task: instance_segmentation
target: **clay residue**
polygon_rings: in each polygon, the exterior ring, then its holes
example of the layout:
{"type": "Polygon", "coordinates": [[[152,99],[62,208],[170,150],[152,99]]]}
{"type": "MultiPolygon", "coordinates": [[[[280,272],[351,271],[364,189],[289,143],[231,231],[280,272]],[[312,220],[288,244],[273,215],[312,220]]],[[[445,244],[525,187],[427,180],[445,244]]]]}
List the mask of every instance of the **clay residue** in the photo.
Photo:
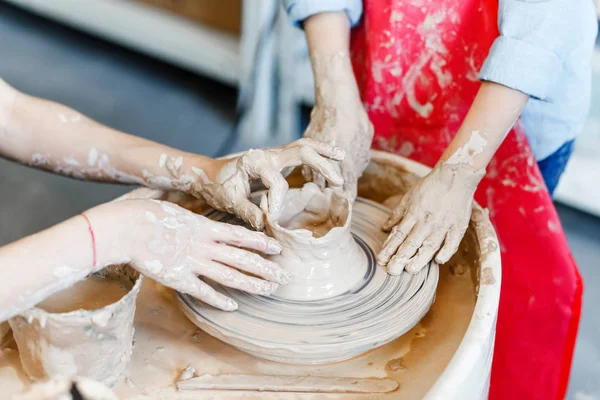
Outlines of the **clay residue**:
{"type": "Polygon", "coordinates": [[[301,189],[292,189],[288,191],[279,217],[275,218],[271,215],[268,203],[264,197],[261,206],[266,216],[266,233],[279,241],[282,247],[282,252],[269,258],[291,274],[293,278],[289,284],[278,288],[275,295],[290,300],[302,301],[324,299],[346,292],[354,286],[364,275],[366,268],[366,258],[354,240],[350,232],[352,209],[346,198],[327,188],[322,192],[316,184],[308,183],[301,189]]]}
{"type": "Polygon", "coordinates": [[[476,130],[471,133],[470,138],[464,146],[456,150],[444,163],[448,165],[458,165],[460,164],[473,165],[474,159],[475,157],[483,152],[488,142],[480,133],[480,132],[476,130]]]}
{"type": "Polygon", "coordinates": [[[269,189],[268,204],[271,215],[279,217],[288,187],[287,183],[281,173],[295,167],[303,165],[319,173],[321,177],[334,187],[341,187],[345,181],[335,163],[344,160],[345,153],[342,149],[307,138],[304,138],[279,148],[249,150],[223,166],[213,183],[201,170],[195,170],[200,179],[192,188],[192,192],[198,197],[202,196],[208,203],[216,209],[236,215],[257,230],[264,230],[264,219],[260,208],[248,201],[252,181],[261,180],[269,189]]]}
{"type": "Polygon", "coordinates": [[[180,382],[176,385],[179,391],[216,390],[237,391],[235,390],[262,392],[273,392],[282,393],[286,392],[301,393],[388,393],[398,389],[398,383],[389,379],[373,378],[303,376],[265,375],[234,374],[208,374],[180,382]]]}
{"type": "MultiPolygon", "coordinates": [[[[334,143],[345,151],[345,157],[340,164],[341,170],[344,180],[343,190],[348,198],[353,202],[357,194],[356,183],[369,163],[370,153],[370,147],[374,132],[373,126],[361,101],[356,81],[353,75],[349,54],[344,51],[331,54],[321,54],[310,50],[315,83],[315,106],[311,114],[310,122],[303,136],[326,143],[334,143]]],[[[315,173],[315,169],[308,166],[302,169],[307,180],[317,183],[321,188],[325,187],[325,180],[320,173],[315,173]]],[[[309,47],[313,43],[309,39],[309,47]]]]}
{"type": "Polygon", "coordinates": [[[336,226],[330,217],[324,217],[326,218],[319,217],[315,218],[315,214],[303,213],[298,215],[294,220],[288,222],[284,227],[289,230],[296,230],[301,229],[311,231],[313,238],[319,238],[324,236],[332,229],[336,226]]]}
{"type": "Polygon", "coordinates": [[[311,232],[313,238],[319,238],[325,236],[334,228],[347,228],[351,219],[351,208],[348,202],[345,198],[333,193],[330,188],[325,190],[325,195],[321,194],[319,188],[315,185],[311,183],[307,183],[300,191],[291,190],[286,197],[281,215],[275,223],[285,229],[290,231],[303,229],[311,232]]]}
{"type": "Polygon", "coordinates": [[[24,370],[28,376],[35,380],[39,380],[57,376],[75,376],[80,375],[90,377],[110,386],[116,383],[125,369],[132,353],[133,321],[136,305],[136,298],[142,279],[137,272],[126,266],[116,266],[100,271],[99,277],[118,280],[133,288],[118,301],[102,308],[93,310],[80,310],[64,313],[50,313],[39,308],[29,310],[9,321],[18,347],[21,361],[24,370]]]}
{"type": "Polygon", "coordinates": [[[440,277],[435,301],[427,315],[423,319],[418,326],[425,335],[415,335],[411,345],[411,350],[399,360],[393,361],[388,365],[390,377],[397,380],[401,386],[399,393],[405,399],[417,399],[422,398],[444,370],[457,349],[468,327],[476,301],[475,284],[470,273],[460,276],[452,275],[447,267],[454,262],[464,262],[464,258],[459,255],[449,261],[446,266],[440,267],[440,277]]]}
{"type": "Polygon", "coordinates": [[[486,209],[482,209],[479,207],[475,207],[472,214],[470,230],[474,231],[477,230],[481,232],[482,243],[478,243],[482,251],[481,260],[482,260],[488,255],[498,251],[497,237],[493,227],[489,220],[489,211],[486,209]]]}
{"type": "Polygon", "coordinates": [[[81,399],[90,400],[119,400],[116,394],[100,383],[86,378],[81,377],[69,378],[61,377],[34,385],[25,393],[14,397],[13,400],[77,400],[81,399]]]}
{"type": "MultiPolygon", "coordinates": [[[[417,326],[395,341],[350,360],[326,365],[306,365],[302,366],[266,361],[242,352],[212,337],[192,324],[177,307],[171,291],[151,280],[145,280],[140,293],[135,321],[135,350],[122,382],[114,388],[121,399],[137,399],[176,398],[184,400],[198,399],[199,392],[177,393],[173,383],[179,378],[181,371],[191,364],[198,369],[197,374],[237,373],[275,375],[302,375],[343,377],[382,378],[389,377],[400,384],[400,389],[389,394],[376,396],[383,399],[421,399],[438,378],[460,344],[472,315],[475,301],[474,284],[469,273],[459,279],[450,274],[446,268],[441,268],[436,301],[427,315],[417,326]],[[388,368],[390,361],[400,359],[404,370],[388,368]]],[[[275,400],[297,400],[299,395],[291,393],[215,392],[208,391],[201,394],[216,399],[275,400]]],[[[13,357],[8,364],[0,365],[0,380],[7,389],[8,398],[23,386],[14,375],[14,371],[20,368],[18,357],[13,357]]],[[[313,400],[324,400],[369,399],[372,395],[315,394],[309,397],[313,400]]]]}
{"type": "MultiPolygon", "coordinates": [[[[423,397],[439,377],[454,354],[463,338],[474,312],[480,257],[484,257],[486,248],[492,249],[493,242],[482,243],[484,253],[480,254],[473,220],[457,252],[445,265],[441,266],[436,300],[427,314],[415,328],[393,342],[347,361],[324,365],[290,365],[258,359],[218,340],[197,328],[177,307],[171,291],[152,281],[146,280],[140,293],[135,323],[135,350],[124,380],[115,389],[120,398],[151,399],[159,398],[198,399],[198,393],[178,394],[173,384],[186,366],[193,364],[201,374],[238,373],[247,374],[376,377],[389,377],[399,382],[401,387],[394,393],[376,396],[382,399],[418,399],[423,397]],[[462,271],[466,265],[468,270],[463,274],[451,274],[451,269],[462,271]],[[395,360],[405,369],[396,367],[395,360]]],[[[375,156],[359,183],[359,191],[361,196],[381,202],[393,195],[404,192],[420,178],[415,175],[379,161],[380,156],[375,156]]],[[[16,372],[21,368],[15,351],[13,356],[0,358],[0,380],[3,384],[3,394],[9,398],[28,383],[20,381],[16,372]]],[[[297,400],[300,396],[290,393],[263,393],[241,392],[218,393],[209,391],[202,394],[212,398],[255,400],[297,400]]],[[[169,199],[181,201],[180,205],[191,208],[198,212],[205,210],[205,203],[179,194],[169,194],[169,199]]],[[[373,395],[344,395],[316,394],[309,397],[314,400],[370,399],[373,395]]],[[[298,168],[288,179],[291,187],[300,187],[304,182],[298,168]]],[[[481,216],[481,212],[473,212],[474,221],[481,216]]]]}
{"type": "Polygon", "coordinates": [[[108,279],[96,276],[92,276],[87,279],[79,282],[69,288],[59,292],[47,298],[41,303],[37,307],[52,313],[63,313],[78,310],[94,310],[99,309],[114,303],[120,299],[131,289],[131,285],[126,285],[125,282],[115,279],[108,279]]]}
{"type": "Polygon", "coordinates": [[[490,267],[487,267],[482,270],[481,275],[480,281],[481,285],[491,285],[495,284],[496,280],[490,267]]]}
{"type": "Polygon", "coordinates": [[[382,203],[390,197],[405,193],[420,180],[420,178],[404,169],[400,166],[371,162],[358,183],[358,192],[359,196],[378,202],[382,203]]]}

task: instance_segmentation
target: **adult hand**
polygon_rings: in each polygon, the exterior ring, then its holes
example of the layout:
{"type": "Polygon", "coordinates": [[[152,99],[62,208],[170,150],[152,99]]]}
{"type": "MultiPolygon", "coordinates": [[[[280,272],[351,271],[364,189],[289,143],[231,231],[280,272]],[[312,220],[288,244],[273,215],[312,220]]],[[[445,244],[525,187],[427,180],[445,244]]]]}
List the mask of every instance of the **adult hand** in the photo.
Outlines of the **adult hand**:
{"type": "Polygon", "coordinates": [[[474,193],[478,184],[485,174],[485,170],[476,170],[472,167],[464,164],[452,165],[440,163],[426,176],[407,192],[384,225],[383,229],[391,232],[377,258],[378,264],[387,267],[388,274],[397,275],[404,270],[410,273],[417,273],[433,259],[439,264],[446,263],[456,251],[468,226],[471,214],[474,193]]]}
{"type": "Polygon", "coordinates": [[[269,190],[269,211],[277,217],[281,212],[284,199],[289,186],[282,174],[283,169],[305,165],[317,171],[333,186],[339,187],[343,185],[343,178],[336,162],[344,159],[344,151],[334,146],[309,139],[300,139],[281,148],[251,150],[224,165],[218,174],[215,181],[211,181],[202,171],[195,171],[200,175],[201,179],[192,185],[191,192],[197,196],[202,196],[214,208],[234,214],[241,218],[257,230],[264,230],[264,216],[260,208],[249,200],[250,194],[250,180],[260,180],[269,190]]]}
{"type": "MultiPolygon", "coordinates": [[[[357,195],[357,182],[368,164],[371,144],[373,137],[373,127],[358,96],[351,96],[334,105],[316,104],[311,113],[311,119],[308,127],[304,134],[304,137],[331,144],[339,147],[345,151],[346,156],[341,162],[341,169],[344,182],[343,190],[352,203],[357,195]]],[[[305,166],[302,171],[306,180],[314,182],[322,188],[326,187],[326,178],[319,172],[309,166],[305,166]]]]}
{"type": "Polygon", "coordinates": [[[261,295],[270,295],[276,290],[279,284],[287,284],[292,277],[275,263],[264,258],[252,251],[260,252],[264,254],[278,254],[282,247],[273,239],[260,232],[253,232],[242,227],[212,221],[171,203],[154,200],[125,200],[111,205],[126,210],[126,218],[132,218],[128,225],[136,235],[122,252],[128,256],[130,264],[141,273],[171,288],[191,295],[215,307],[229,311],[237,309],[237,304],[231,299],[219,293],[197,276],[201,276],[226,286],[261,295]]]}

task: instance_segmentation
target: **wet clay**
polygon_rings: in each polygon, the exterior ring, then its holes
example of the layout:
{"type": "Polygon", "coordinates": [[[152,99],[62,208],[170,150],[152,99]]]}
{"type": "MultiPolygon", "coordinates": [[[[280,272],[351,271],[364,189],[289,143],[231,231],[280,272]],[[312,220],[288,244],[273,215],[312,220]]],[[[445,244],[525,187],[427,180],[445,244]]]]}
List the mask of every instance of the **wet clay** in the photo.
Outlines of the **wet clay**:
{"type": "MultiPolygon", "coordinates": [[[[458,276],[451,274],[449,268],[441,268],[436,301],[426,316],[417,326],[395,341],[350,360],[326,365],[290,365],[260,359],[229,346],[199,329],[177,308],[174,292],[151,280],[145,280],[140,291],[135,321],[135,350],[123,379],[114,389],[121,399],[147,400],[161,398],[185,400],[195,400],[199,398],[261,400],[324,400],[369,399],[374,395],[322,394],[309,394],[230,391],[177,392],[175,384],[179,379],[182,370],[191,364],[198,375],[234,373],[276,375],[303,375],[333,377],[389,378],[399,382],[400,388],[388,394],[377,395],[377,399],[417,399],[422,397],[441,374],[461,342],[472,315],[476,299],[474,273],[471,262],[476,255],[476,244],[470,236],[465,242],[470,246],[468,260],[459,254],[449,262],[466,264],[466,272],[458,276]],[[391,361],[400,359],[404,369],[396,369],[391,361]]],[[[0,379],[3,383],[3,391],[9,396],[30,385],[24,378],[16,350],[0,360],[0,379]]]]}
{"type": "Polygon", "coordinates": [[[372,398],[372,394],[355,395],[318,393],[308,394],[270,392],[222,391],[207,390],[203,391],[178,392],[174,383],[178,382],[182,370],[191,364],[196,371],[196,375],[217,374],[292,375],[326,377],[387,378],[397,381],[401,388],[388,394],[379,394],[376,398],[391,399],[403,398],[410,399],[422,398],[441,373],[454,353],[463,337],[472,314],[475,301],[475,285],[468,266],[466,274],[459,276],[451,275],[448,270],[442,270],[438,287],[437,300],[421,323],[401,337],[386,345],[349,360],[337,363],[318,365],[291,365],[260,359],[229,346],[194,326],[175,305],[174,293],[153,281],[145,280],[140,295],[136,320],[135,350],[124,379],[114,390],[123,399],[147,400],[159,398],[175,398],[183,400],[203,398],[261,400],[265,399],[298,400],[328,400],[367,399],[372,398]],[[393,371],[388,366],[391,360],[402,359],[406,369],[393,371]]]}
{"type": "Polygon", "coordinates": [[[72,287],[54,294],[43,301],[37,307],[51,313],[64,313],[79,310],[94,310],[99,309],[114,303],[121,299],[131,289],[131,285],[127,285],[124,281],[113,279],[108,279],[94,275],[83,281],[78,282],[72,287]]]}
{"type": "MultiPolygon", "coordinates": [[[[135,351],[124,377],[114,389],[121,399],[136,400],[164,399],[193,400],[198,398],[260,400],[291,400],[308,399],[312,400],[381,399],[422,399],[439,378],[458,349],[472,319],[489,317],[474,317],[480,262],[488,254],[497,253],[497,243],[493,238],[493,230],[477,237],[473,228],[485,221],[490,230],[488,218],[481,211],[474,214],[475,224],[471,224],[458,251],[449,262],[441,266],[435,301],[429,311],[417,326],[396,340],[352,359],[332,364],[300,366],[269,361],[252,356],[222,342],[196,327],[178,308],[174,292],[151,280],[145,280],[140,291],[135,321],[135,351]],[[178,392],[175,385],[184,369],[191,365],[198,375],[217,374],[290,375],[327,377],[388,378],[398,382],[400,388],[388,394],[308,394],[229,391],[178,392]]],[[[400,166],[385,163],[387,154],[379,153],[359,182],[359,195],[381,203],[406,188],[419,177],[400,166]]],[[[29,386],[15,350],[5,349],[0,355],[0,380],[3,392],[8,398],[29,386]]],[[[201,214],[207,207],[205,202],[180,193],[167,193],[164,198],[178,203],[201,214]]],[[[301,187],[304,182],[299,171],[295,171],[288,179],[291,187],[301,187]]]]}
{"type": "MultiPolygon", "coordinates": [[[[394,340],[412,328],[425,314],[433,301],[438,278],[438,266],[434,264],[414,275],[391,276],[375,265],[375,257],[387,235],[379,229],[389,216],[390,210],[378,204],[359,197],[350,210],[345,198],[341,196],[339,205],[335,205],[325,193],[332,193],[327,188],[323,193],[313,183],[308,183],[300,190],[292,190],[282,221],[294,220],[312,210],[312,205],[316,205],[314,213],[326,215],[333,225],[346,224],[348,211],[352,212],[351,234],[337,225],[324,237],[314,238],[309,230],[288,230],[278,225],[271,225],[267,216],[267,226],[277,230],[276,236],[286,252],[282,252],[281,263],[283,268],[295,268],[301,272],[294,287],[300,294],[311,295],[311,289],[318,294],[341,287],[351,268],[363,268],[358,257],[347,257],[344,240],[352,242],[365,262],[363,272],[356,283],[338,295],[310,301],[283,298],[277,291],[273,296],[261,297],[234,290],[219,284],[212,285],[216,291],[235,300],[239,307],[235,313],[223,313],[185,294],[178,294],[182,309],[197,326],[221,340],[258,357],[287,363],[302,364],[328,363],[348,359],[394,340]],[[318,255],[309,265],[301,258],[318,255]],[[335,257],[344,261],[338,265],[329,265],[335,257]],[[320,198],[325,200],[327,207],[317,206],[320,198]],[[308,280],[302,274],[310,276],[313,280],[308,280]],[[319,252],[319,246],[328,251],[319,252]]],[[[228,224],[243,224],[240,220],[230,215],[213,210],[206,213],[208,218],[228,224]]],[[[253,201],[258,202],[264,192],[257,192],[252,195],[253,201]]],[[[287,286],[294,285],[294,275],[287,286]]]]}
{"type": "MultiPolygon", "coordinates": [[[[361,100],[352,69],[349,53],[343,51],[332,54],[318,54],[311,49],[311,58],[315,83],[315,106],[311,113],[310,122],[304,134],[304,138],[310,138],[329,143],[334,143],[345,151],[346,156],[340,164],[344,181],[344,193],[353,202],[357,194],[356,182],[369,163],[369,151],[374,131],[361,100]]],[[[325,187],[325,178],[309,166],[304,166],[303,173],[305,178],[316,183],[321,187],[325,187]]]]}
{"type": "Polygon", "coordinates": [[[379,265],[385,267],[390,274],[398,274],[405,270],[410,273],[414,273],[425,267],[432,258],[439,264],[446,263],[457,250],[470,221],[473,203],[473,196],[479,182],[485,173],[485,169],[477,170],[467,164],[442,164],[436,166],[427,176],[418,182],[404,195],[388,220],[383,224],[383,229],[391,233],[377,259],[379,265]]]}
{"type": "Polygon", "coordinates": [[[319,172],[331,185],[340,187],[343,183],[343,179],[338,170],[334,161],[342,160],[346,154],[339,148],[310,139],[300,139],[281,148],[249,150],[223,166],[218,175],[215,182],[210,181],[202,170],[194,169],[200,180],[192,189],[197,195],[202,197],[216,209],[237,215],[257,230],[262,231],[264,227],[263,215],[259,207],[248,200],[251,190],[251,181],[260,181],[269,188],[268,206],[271,212],[275,217],[279,217],[288,187],[287,183],[281,173],[297,166],[305,165],[319,172]]]}
{"type": "MultiPolygon", "coordinates": [[[[136,298],[143,278],[127,265],[106,268],[98,273],[97,279],[114,280],[110,285],[119,288],[118,281],[126,282],[131,289],[122,297],[113,303],[101,308],[90,310],[81,309],[64,313],[51,313],[39,308],[33,308],[9,320],[19,351],[20,359],[25,372],[32,380],[40,380],[58,376],[85,376],[111,386],[117,382],[126,367],[132,352],[133,324],[136,298]]],[[[86,288],[97,289],[98,282],[88,283],[76,287],[76,298],[89,305],[88,296],[80,294],[86,288]]],[[[56,298],[49,303],[50,308],[61,308],[55,303],[56,298]]],[[[73,308],[75,304],[69,301],[67,309],[73,308]]],[[[68,289],[61,296],[68,298],[68,289]]],[[[114,289],[109,297],[114,298],[114,289]]]]}
{"type": "Polygon", "coordinates": [[[282,208],[281,215],[277,218],[272,215],[266,201],[261,205],[266,215],[266,233],[278,240],[282,247],[282,251],[279,255],[271,256],[271,259],[293,275],[291,282],[278,288],[274,295],[284,299],[299,301],[309,301],[330,298],[348,291],[364,276],[367,265],[365,254],[361,251],[350,232],[350,223],[352,215],[352,208],[347,199],[327,188],[322,191],[314,183],[308,183],[301,189],[292,189],[288,191],[282,208]]]}

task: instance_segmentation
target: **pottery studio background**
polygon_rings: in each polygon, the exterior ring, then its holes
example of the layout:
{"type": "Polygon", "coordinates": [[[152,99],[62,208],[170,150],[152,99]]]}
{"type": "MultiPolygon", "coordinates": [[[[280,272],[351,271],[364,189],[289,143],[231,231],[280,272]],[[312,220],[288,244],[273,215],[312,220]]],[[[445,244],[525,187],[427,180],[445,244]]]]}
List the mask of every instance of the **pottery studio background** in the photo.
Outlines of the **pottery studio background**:
{"type": "MultiPolygon", "coordinates": [[[[140,4],[125,2],[88,2],[85,9],[73,2],[39,2],[35,5],[16,6],[13,1],[0,1],[0,77],[25,92],[64,103],[109,126],[192,152],[215,156],[239,150],[288,142],[299,136],[313,97],[310,69],[301,33],[288,26],[279,9],[274,14],[273,2],[260,0],[266,5],[242,13],[242,0],[225,2],[226,6],[204,9],[181,7],[181,3],[156,0],[138,0],[140,4]],[[239,83],[245,83],[241,98],[242,121],[235,118],[239,83]],[[285,77],[292,73],[297,77],[293,85],[285,77]],[[280,46],[281,38],[294,45],[280,46]],[[130,24],[137,19],[144,23],[130,24]]],[[[556,194],[556,204],[574,256],[583,276],[585,285],[583,312],[568,395],[569,400],[600,400],[600,320],[594,310],[600,302],[600,273],[597,266],[600,255],[600,147],[600,43],[595,53],[592,110],[584,131],[578,139],[573,156],[556,194]]],[[[50,226],[95,205],[109,200],[129,190],[122,186],[78,182],[0,160],[0,246],[50,226]]]]}

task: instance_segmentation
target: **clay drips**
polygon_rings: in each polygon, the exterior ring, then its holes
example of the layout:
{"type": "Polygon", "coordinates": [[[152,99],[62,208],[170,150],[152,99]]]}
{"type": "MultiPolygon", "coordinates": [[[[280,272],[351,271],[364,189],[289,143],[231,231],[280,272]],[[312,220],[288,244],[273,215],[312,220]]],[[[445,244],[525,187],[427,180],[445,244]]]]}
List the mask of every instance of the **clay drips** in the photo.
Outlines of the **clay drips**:
{"type": "Polygon", "coordinates": [[[261,207],[266,215],[266,233],[278,240],[282,247],[282,252],[270,258],[292,274],[291,283],[276,290],[275,296],[291,300],[303,301],[325,299],[344,293],[353,287],[364,276],[366,265],[365,254],[361,251],[350,233],[350,226],[352,207],[346,198],[327,188],[322,192],[316,184],[308,183],[301,189],[291,189],[285,199],[280,218],[275,218],[270,214],[266,197],[261,200],[261,207]]]}

